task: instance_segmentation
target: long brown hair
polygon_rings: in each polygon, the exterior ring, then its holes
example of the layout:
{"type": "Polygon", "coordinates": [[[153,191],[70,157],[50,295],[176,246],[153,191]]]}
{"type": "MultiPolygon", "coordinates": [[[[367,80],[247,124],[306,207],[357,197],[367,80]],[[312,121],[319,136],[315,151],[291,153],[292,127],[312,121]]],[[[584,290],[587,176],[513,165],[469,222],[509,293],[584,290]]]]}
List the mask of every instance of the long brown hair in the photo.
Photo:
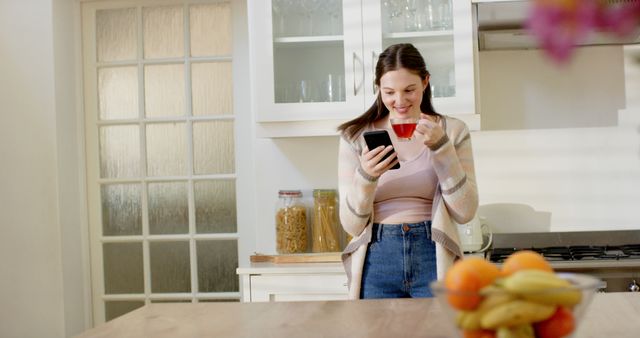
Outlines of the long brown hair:
{"type": "MultiPolygon", "coordinates": [[[[423,80],[429,75],[423,58],[417,49],[411,44],[397,44],[389,46],[385,51],[381,53],[378,59],[376,67],[375,85],[379,88],[381,77],[388,72],[404,68],[417,75],[423,80]]],[[[336,129],[349,139],[354,140],[364,128],[378,120],[387,116],[389,111],[383,103],[381,97],[379,90],[376,99],[370,108],[357,118],[346,122],[341,125],[336,129]]],[[[423,113],[430,115],[439,115],[433,107],[431,100],[431,92],[430,85],[427,85],[424,91],[420,108],[423,113]]]]}

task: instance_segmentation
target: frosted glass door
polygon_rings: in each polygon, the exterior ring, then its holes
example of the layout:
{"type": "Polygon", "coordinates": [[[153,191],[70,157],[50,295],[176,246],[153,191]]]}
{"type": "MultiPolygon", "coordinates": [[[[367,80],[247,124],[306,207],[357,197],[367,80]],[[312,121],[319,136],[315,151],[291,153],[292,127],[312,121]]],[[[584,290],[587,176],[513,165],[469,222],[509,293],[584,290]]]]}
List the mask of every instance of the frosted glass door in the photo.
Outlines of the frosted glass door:
{"type": "Polygon", "coordinates": [[[128,2],[104,1],[83,3],[83,33],[88,184],[94,314],[96,323],[110,320],[136,308],[153,302],[237,301],[240,296],[238,279],[234,270],[238,266],[237,223],[236,215],[235,118],[233,100],[233,68],[231,23],[233,2],[198,0],[137,0],[128,2]]]}

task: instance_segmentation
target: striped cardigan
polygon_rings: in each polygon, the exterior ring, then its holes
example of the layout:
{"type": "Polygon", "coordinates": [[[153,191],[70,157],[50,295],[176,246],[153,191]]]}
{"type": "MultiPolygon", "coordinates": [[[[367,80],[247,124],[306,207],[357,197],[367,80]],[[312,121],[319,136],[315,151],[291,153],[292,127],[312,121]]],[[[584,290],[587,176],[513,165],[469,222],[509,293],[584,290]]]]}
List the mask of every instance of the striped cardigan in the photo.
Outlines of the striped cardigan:
{"type": "MultiPolygon", "coordinates": [[[[442,279],[446,271],[453,263],[455,259],[462,257],[456,223],[468,223],[475,215],[478,205],[478,195],[476,186],[470,134],[464,122],[454,118],[443,116],[440,123],[447,135],[435,150],[432,162],[439,182],[433,201],[432,218],[432,238],[436,243],[437,277],[442,279]]],[[[370,180],[360,167],[360,153],[365,144],[362,135],[359,135],[354,143],[341,136],[339,148],[339,169],[340,218],[343,228],[353,237],[342,253],[342,259],[348,278],[350,299],[359,299],[363,266],[368,245],[371,239],[374,198],[378,180],[370,180]]],[[[375,129],[374,128],[370,126],[363,131],[375,129]]]]}

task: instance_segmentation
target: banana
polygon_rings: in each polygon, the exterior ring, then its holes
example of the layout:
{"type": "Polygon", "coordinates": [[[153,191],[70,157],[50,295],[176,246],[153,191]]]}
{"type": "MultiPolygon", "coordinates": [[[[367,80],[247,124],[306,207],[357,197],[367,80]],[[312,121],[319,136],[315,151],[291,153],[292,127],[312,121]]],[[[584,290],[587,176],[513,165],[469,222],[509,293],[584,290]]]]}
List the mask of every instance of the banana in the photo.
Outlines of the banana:
{"type": "Polygon", "coordinates": [[[505,292],[504,288],[497,284],[496,281],[499,279],[495,279],[493,283],[486,286],[480,289],[478,293],[482,296],[486,296],[497,293],[505,293],[505,292]]]}
{"type": "Polygon", "coordinates": [[[485,313],[490,310],[497,306],[502,304],[507,303],[516,299],[515,295],[503,291],[501,292],[491,293],[482,300],[476,311],[485,313]]]}
{"type": "Polygon", "coordinates": [[[456,325],[460,328],[464,330],[480,330],[480,321],[482,317],[482,313],[478,311],[459,311],[456,316],[456,325]]]}
{"type": "Polygon", "coordinates": [[[514,327],[499,327],[496,332],[496,338],[535,338],[535,333],[533,328],[530,324],[527,324],[514,327]]]}
{"type": "Polygon", "coordinates": [[[523,270],[516,272],[502,281],[503,287],[510,292],[518,295],[524,299],[544,304],[565,306],[570,308],[579,303],[582,299],[582,292],[568,281],[558,277],[554,273],[540,270],[529,269],[531,270],[523,270]]]}
{"type": "Polygon", "coordinates": [[[484,314],[491,309],[501,304],[503,304],[516,299],[516,296],[497,287],[490,290],[485,290],[484,294],[487,294],[481,302],[476,310],[472,311],[459,311],[456,316],[456,323],[458,327],[467,330],[477,330],[481,329],[481,319],[484,314]]]}
{"type": "Polygon", "coordinates": [[[555,311],[555,306],[537,303],[524,300],[517,299],[496,306],[489,310],[482,316],[480,325],[484,329],[495,329],[499,327],[511,327],[541,321],[551,317],[555,311]]]}

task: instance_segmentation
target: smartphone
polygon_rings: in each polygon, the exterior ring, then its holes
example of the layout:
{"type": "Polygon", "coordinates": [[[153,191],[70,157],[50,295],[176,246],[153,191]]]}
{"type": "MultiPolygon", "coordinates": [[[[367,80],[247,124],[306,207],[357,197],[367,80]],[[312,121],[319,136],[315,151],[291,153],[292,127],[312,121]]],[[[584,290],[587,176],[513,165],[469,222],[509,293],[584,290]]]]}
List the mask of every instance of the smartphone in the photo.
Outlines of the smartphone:
{"type": "MultiPolygon", "coordinates": [[[[384,146],[393,145],[389,136],[388,132],[385,130],[377,130],[373,131],[368,131],[363,134],[366,143],[369,150],[375,149],[380,146],[384,146]]],[[[381,161],[382,161],[389,157],[395,150],[394,150],[384,156],[381,161]]],[[[389,169],[399,169],[400,165],[398,161],[398,163],[389,169]]]]}

